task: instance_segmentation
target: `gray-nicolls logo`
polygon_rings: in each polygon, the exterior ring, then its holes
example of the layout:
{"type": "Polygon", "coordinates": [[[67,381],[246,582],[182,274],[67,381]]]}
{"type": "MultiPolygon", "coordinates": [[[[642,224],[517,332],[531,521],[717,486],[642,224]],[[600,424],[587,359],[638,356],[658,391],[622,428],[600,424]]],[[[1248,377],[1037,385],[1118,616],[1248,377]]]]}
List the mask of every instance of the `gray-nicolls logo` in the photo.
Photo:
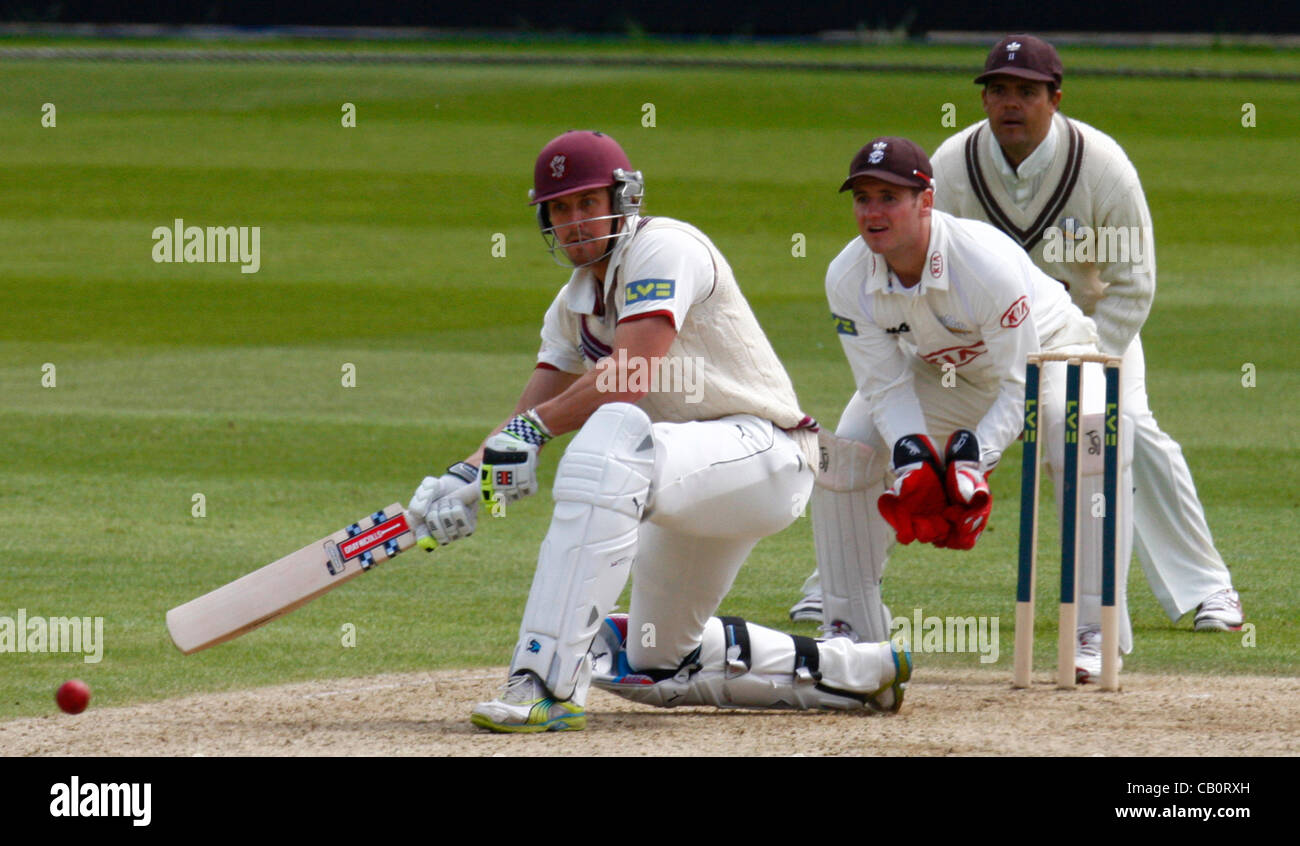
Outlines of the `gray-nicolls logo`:
{"type": "Polygon", "coordinates": [[[68,783],[60,782],[53,784],[50,789],[51,801],[49,808],[52,817],[130,817],[134,826],[148,826],[151,821],[151,783],[103,783],[89,782],[82,784],[78,776],[72,776],[68,783]]]}
{"type": "Polygon", "coordinates": [[[563,178],[567,158],[563,155],[555,155],[551,161],[550,165],[553,178],[557,180],[563,178]]]}

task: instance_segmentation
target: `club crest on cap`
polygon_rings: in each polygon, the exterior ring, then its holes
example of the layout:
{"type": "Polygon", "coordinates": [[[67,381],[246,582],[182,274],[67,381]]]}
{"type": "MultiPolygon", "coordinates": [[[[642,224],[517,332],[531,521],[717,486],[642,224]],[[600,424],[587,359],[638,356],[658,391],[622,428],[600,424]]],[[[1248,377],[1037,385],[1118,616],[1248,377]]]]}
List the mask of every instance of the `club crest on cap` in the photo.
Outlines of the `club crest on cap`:
{"type": "Polygon", "coordinates": [[[567,158],[563,155],[555,155],[550,162],[552,177],[558,180],[563,178],[567,158]]]}
{"type": "Polygon", "coordinates": [[[1006,45],[1006,48],[1009,53],[1013,53],[1016,51],[1020,50],[1022,45],[1017,41],[1013,41],[1006,45]]]}

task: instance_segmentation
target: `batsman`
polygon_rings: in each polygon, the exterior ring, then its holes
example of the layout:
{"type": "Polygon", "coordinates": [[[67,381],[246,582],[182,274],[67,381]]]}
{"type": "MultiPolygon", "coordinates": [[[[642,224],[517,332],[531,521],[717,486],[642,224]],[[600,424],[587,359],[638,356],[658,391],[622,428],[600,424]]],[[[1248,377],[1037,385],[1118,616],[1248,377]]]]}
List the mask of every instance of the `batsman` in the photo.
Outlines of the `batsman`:
{"type": "Polygon", "coordinates": [[[801,513],[815,481],[817,453],[815,423],[801,412],[791,382],[744,298],[725,258],[703,233],[685,222],[642,214],[643,178],[614,139],[600,132],[572,131],[551,140],[535,160],[531,201],[553,257],[572,272],[545,315],[536,365],[511,416],[471,456],[419,485],[409,507],[441,545],[464,538],[475,530],[477,501],[464,496],[464,486],[481,486],[483,498],[513,500],[538,492],[538,453],[556,436],[576,431],[557,468],[551,524],[543,542],[503,692],[472,711],[472,724],[497,733],[584,729],[588,688],[593,682],[627,698],[656,705],[898,710],[911,669],[910,655],[902,645],[795,637],[730,617],[713,617],[747,555],[760,539],[784,529],[801,513]],[[633,586],[627,617],[610,615],[630,576],[633,586]],[[690,370],[699,383],[688,387],[673,377],[690,370]]]}

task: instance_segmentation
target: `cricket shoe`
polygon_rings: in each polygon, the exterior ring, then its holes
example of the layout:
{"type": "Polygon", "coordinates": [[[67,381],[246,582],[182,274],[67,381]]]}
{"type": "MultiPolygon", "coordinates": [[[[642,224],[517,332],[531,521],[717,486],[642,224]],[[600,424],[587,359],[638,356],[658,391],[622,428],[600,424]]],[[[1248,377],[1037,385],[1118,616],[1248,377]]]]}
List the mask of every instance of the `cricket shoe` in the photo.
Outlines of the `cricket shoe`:
{"type": "Polygon", "coordinates": [[[792,621],[799,622],[808,622],[823,623],[823,595],[819,592],[806,594],[789,609],[789,616],[792,621]]]}
{"type": "Polygon", "coordinates": [[[1208,597],[1198,606],[1194,620],[1194,631],[1240,631],[1244,622],[1242,608],[1238,593],[1230,587],[1216,592],[1208,597]]]}
{"type": "Polygon", "coordinates": [[[901,709],[906,687],[912,673],[912,661],[910,651],[905,641],[900,638],[889,642],[895,668],[895,677],[889,685],[867,698],[866,704],[873,710],[882,713],[896,714],[901,709]]]}
{"type": "Polygon", "coordinates": [[[497,699],[479,704],[472,712],[471,721],[475,726],[495,732],[510,733],[528,733],[585,729],[587,720],[585,709],[571,700],[560,701],[552,697],[535,673],[525,670],[511,676],[501,696],[497,699]]]}
{"type": "MultiPolygon", "coordinates": [[[[1102,657],[1101,636],[1100,627],[1088,627],[1079,629],[1075,656],[1076,674],[1075,681],[1079,684],[1095,683],[1100,680],[1102,672],[1102,657]]],[[[1117,671],[1122,669],[1122,657],[1117,656],[1117,671]]]]}

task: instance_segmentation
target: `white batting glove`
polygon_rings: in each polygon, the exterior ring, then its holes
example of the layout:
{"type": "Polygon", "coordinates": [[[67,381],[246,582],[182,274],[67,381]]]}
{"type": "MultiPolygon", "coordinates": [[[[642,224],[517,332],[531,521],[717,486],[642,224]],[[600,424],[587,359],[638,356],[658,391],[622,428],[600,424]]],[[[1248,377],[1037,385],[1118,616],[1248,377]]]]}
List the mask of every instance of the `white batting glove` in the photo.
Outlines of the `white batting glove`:
{"type": "Polygon", "coordinates": [[[414,493],[407,510],[417,520],[423,521],[428,530],[427,535],[417,530],[418,542],[421,547],[431,551],[437,545],[445,545],[473,534],[477,519],[477,500],[472,500],[468,506],[458,497],[451,495],[465,486],[474,484],[478,478],[478,468],[465,462],[460,462],[448,468],[448,472],[440,477],[426,477],[414,493]]]}
{"type": "Polygon", "coordinates": [[[499,498],[509,502],[534,494],[538,491],[537,468],[539,450],[552,436],[534,410],[531,409],[512,418],[502,430],[486,440],[481,475],[484,501],[494,501],[499,498]]]}

